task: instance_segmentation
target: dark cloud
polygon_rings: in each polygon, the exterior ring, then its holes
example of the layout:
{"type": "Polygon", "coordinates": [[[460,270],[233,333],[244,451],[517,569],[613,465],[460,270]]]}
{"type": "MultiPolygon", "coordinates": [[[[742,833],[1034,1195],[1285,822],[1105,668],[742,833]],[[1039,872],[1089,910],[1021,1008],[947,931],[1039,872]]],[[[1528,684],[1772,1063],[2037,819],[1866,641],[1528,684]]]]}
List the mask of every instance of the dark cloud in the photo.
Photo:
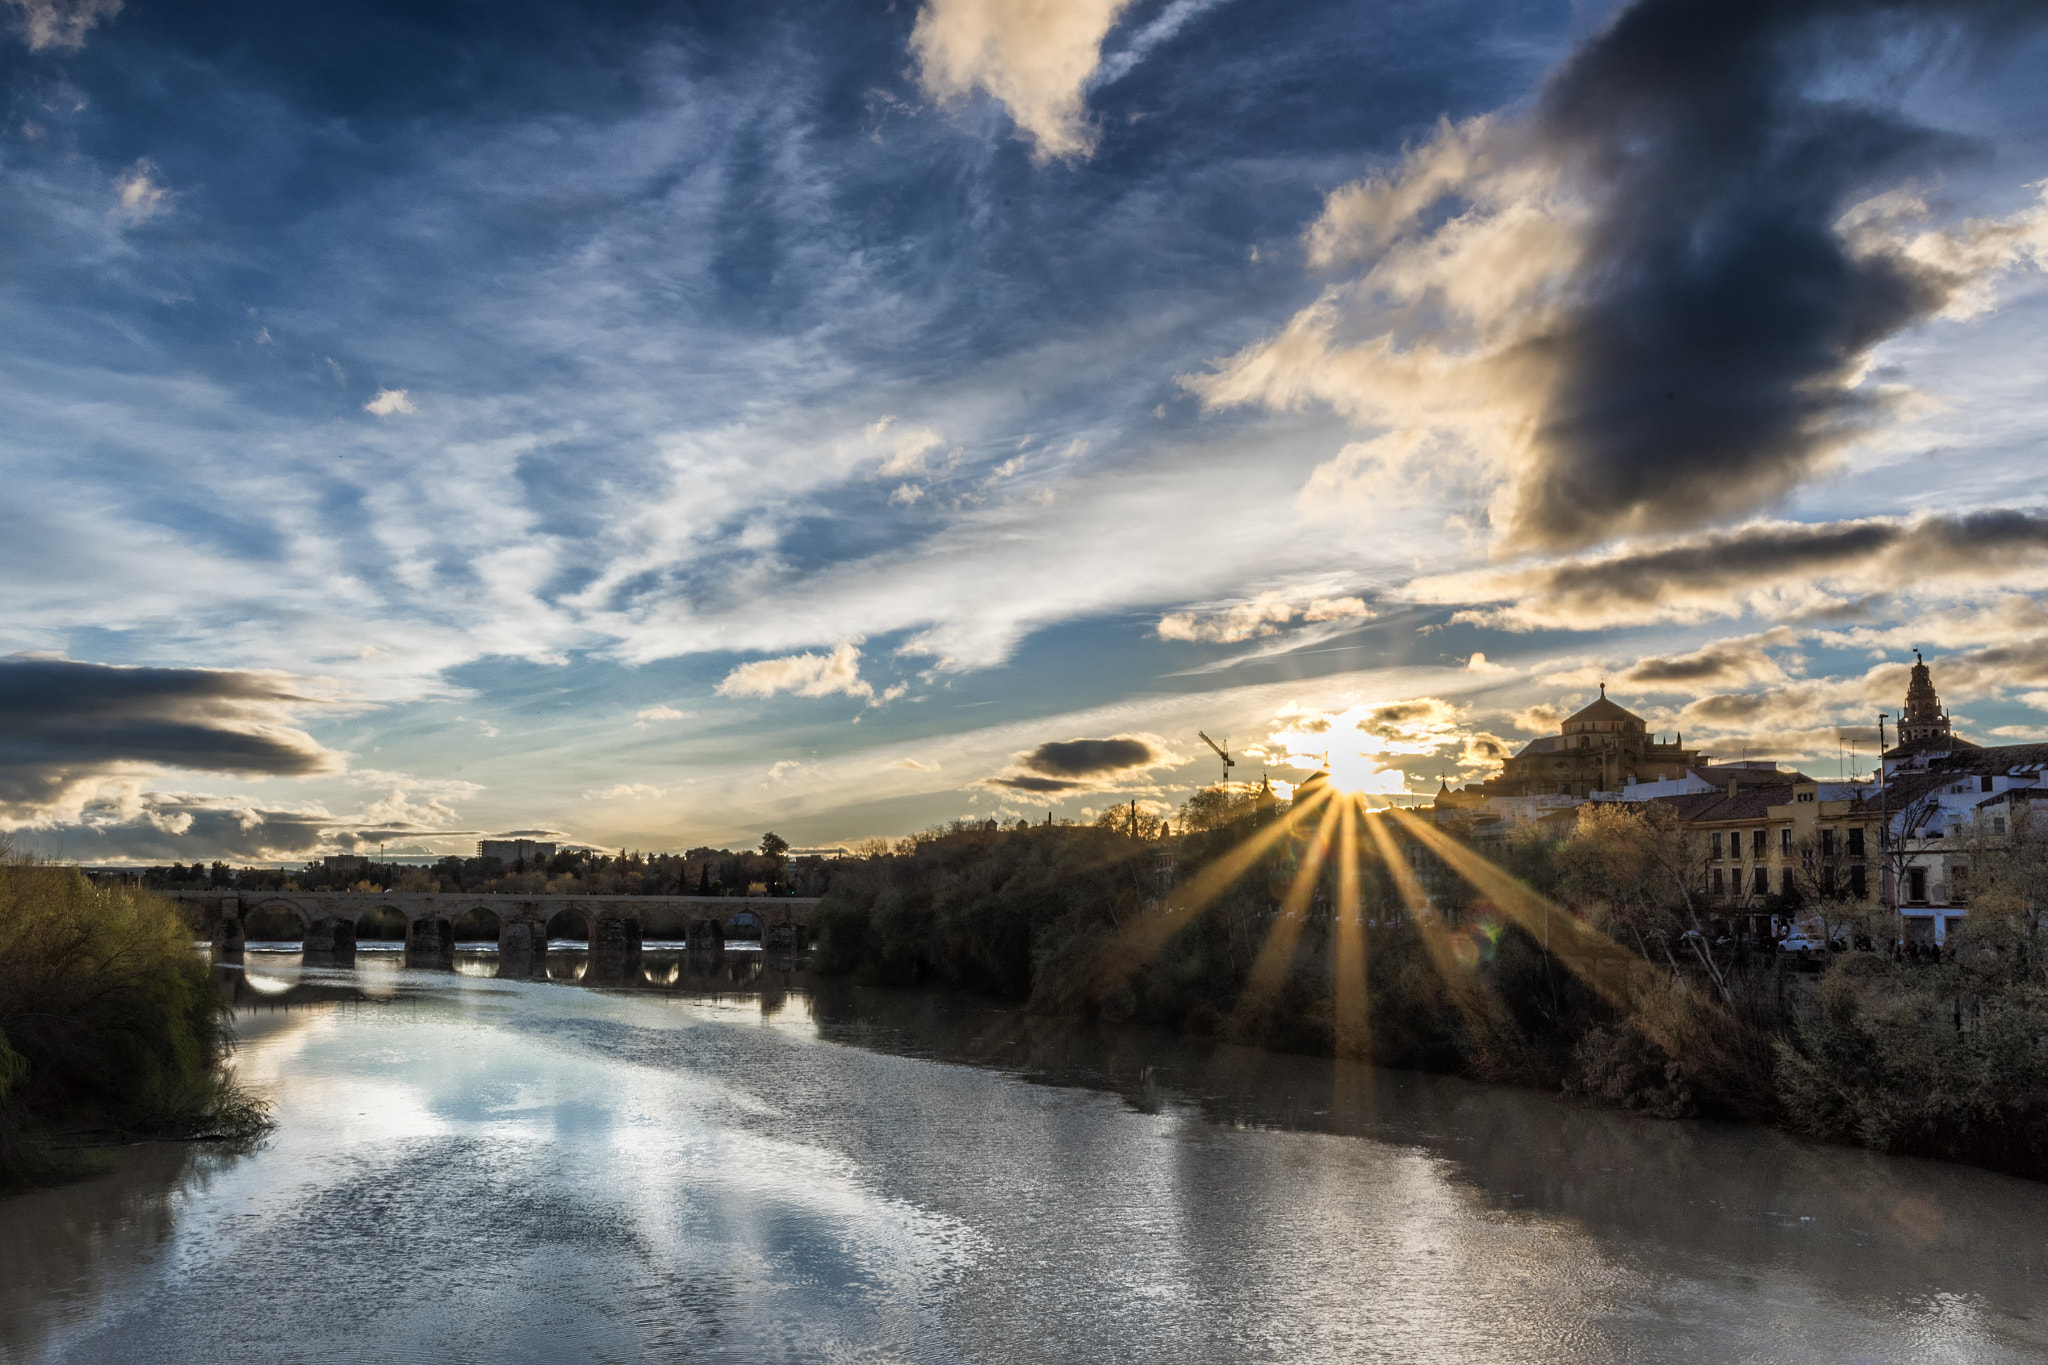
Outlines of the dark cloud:
{"type": "Polygon", "coordinates": [[[1955,137],[1912,122],[1897,104],[1853,99],[1836,77],[1848,62],[1882,86],[1887,61],[1915,70],[1943,56],[1967,58],[2042,22],[2048,9],[2035,0],[1641,0],[1572,57],[1546,86],[1535,131],[1596,210],[1570,308],[1551,333],[1533,342],[1560,371],[1538,426],[1539,471],[1519,482],[1512,531],[1525,545],[1584,545],[1623,531],[1675,529],[1758,506],[1787,490],[1878,411],[1874,398],[1847,385],[1873,346],[1941,309],[1967,280],[1889,250],[1859,250],[1836,226],[1847,208],[1965,153],[1955,137]]]}
{"type": "Polygon", "coordinates": [[[1434,717],[1442,710],[1442,704],[1432,699],[1389,704],[1376,708],[1366,717],[1357,722],[1356,729],[1377,734],[1387,728],[1401,726],[1420,720],[1434,717]]]}
{"type": "Polygon", "coordinates": [[[1043,794],[1097,789],[1132,771],[1173,761],[1173,756],[1150,738],[1128,734],[1099,739],[1085,738],[1047,742],[1016,756],[1013,772],[984,779],[982,785],[1000,789],[1043,794]]]}
{"type": "Polygon", "coordinates": [[[1053,793],[1089,789],[1090,783],[1025,775],[998,776],[984,779],[983,785],[1004,789],[1036,793],[1053,793]]]}
{"type": "Polygon", "coordinates": [[[1019,758],[1020,765],[1037,773],[1057,777],[1087,777],[1151,765],[1161,761],[1162,756],[1149,741],[1131,735],[1104,739],[1082,739],[1043,743],[1019,758]]]}
{"type": "Polygon", "coordinates": [[[17,657],[0,660],[0,807],[45,807],[61,802],[76,785],[129,766],[164,767],[258,776],[304,776],[341,770],[341,759],[291,724],[293,709],[317,703],[275,677],[244,672],[158,668],[126,668],[62,660],[17,657]]]}
{"type": "Polygon", "coordinates": [[[1810,598],[1816,617],[1849,598],[1952,579],[1993,582],[2001,575],[2048,560],[2048,514],[2033,510],[1993,509],[1964,515],[1812,524],[1769,523],[1605,558],[1564,561],[1501,574],[1448,578],[1417,585],[1419,596],[1514,602],[1486,618],[1508,627],[1601,627],[1673,617],[1740,614],[1748,594],[1810,598]]]}
{"type": "Polygon", "coordinates": [[[1513,753],[1517,746],[1502,737],[1485,732],[1476,732],[1465,737],[1463,749],[1460,761],[1461,766],[1496,766],[1504,763],[1513,753]]]}
{"type": "Polygon", "coordinates": [[[1785,670],[1768,654],[1768,648],[1789,646],[1797,642],[1791,632],[1781,629],[1762,636],[1718,641],[1688,654],[1643,659],[1622,674],[1619,681],[1659,691],[1693,691],[1703,686],[1726,687],[1747,683],[1783,680],[1785,670]]]}

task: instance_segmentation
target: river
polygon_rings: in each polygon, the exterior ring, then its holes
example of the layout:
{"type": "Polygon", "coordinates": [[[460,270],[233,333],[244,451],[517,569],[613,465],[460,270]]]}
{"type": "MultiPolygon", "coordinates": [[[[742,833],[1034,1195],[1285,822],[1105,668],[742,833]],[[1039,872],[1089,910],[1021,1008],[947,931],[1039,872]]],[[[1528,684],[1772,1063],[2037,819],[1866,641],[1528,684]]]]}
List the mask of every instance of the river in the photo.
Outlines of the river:
{"type": "Polygon", "coordinates": [[[159,1144],[124,1149],[109,1175],[0,1202],[0,1357],[10,1362],[655,1361],[1205,1362],[2012,1361],[2048,1359],[2048,1187],[1977,1171],[1812,1145],[1761,1129],[1645,1120],[1570,1106],[1542,1093],[1198,1044],[1149,1031],[1029,1018],[986,1002],[805,981],[755,954],[705,966],[651,951],[633,989],[577,983],[580,955],[557,955],[558,981],[497,980],[485,955],[433,972],[367,952],[348,970],[252,951],[245,966],[216,969],[239,1000],[237,1068],[275,1104],[276,1131],[249,1150],[159,1144]]]}

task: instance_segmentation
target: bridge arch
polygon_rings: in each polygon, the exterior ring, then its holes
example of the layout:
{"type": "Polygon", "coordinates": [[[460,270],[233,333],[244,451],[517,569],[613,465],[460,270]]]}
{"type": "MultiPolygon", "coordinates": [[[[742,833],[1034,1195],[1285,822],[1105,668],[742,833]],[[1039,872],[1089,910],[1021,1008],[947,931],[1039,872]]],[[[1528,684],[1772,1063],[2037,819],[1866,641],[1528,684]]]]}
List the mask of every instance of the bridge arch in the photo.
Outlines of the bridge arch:
{"type": "Polygon", "coordinates": [[[595,936],[594,915],[579,907],[563,907],[550,916],[546,922],[548,939],[552,941],[557,939],[589,943],[595,936]]]}
{"type": "Polygon", "coordinates": [[[460,944],[502,943],[505,917],[489,906],[476,904],[454,917],[451,927],[453,941],[460,944]]]}
{"type": "Polygon", "coordinates": [[[244,911],[242,923],[245,940],[255,942],[303,942],[314,918],[311,912],[296,901],[280,897],[269,897],[257,902],[244,911]]]}
{"type": "Polygon", "coordinates": [[[361,911],[356,920],[356,934],[358,943],[370,942],[403,944],[407,937],[411,918],[399,907],[387,904],[380,904],[361,911]]]}

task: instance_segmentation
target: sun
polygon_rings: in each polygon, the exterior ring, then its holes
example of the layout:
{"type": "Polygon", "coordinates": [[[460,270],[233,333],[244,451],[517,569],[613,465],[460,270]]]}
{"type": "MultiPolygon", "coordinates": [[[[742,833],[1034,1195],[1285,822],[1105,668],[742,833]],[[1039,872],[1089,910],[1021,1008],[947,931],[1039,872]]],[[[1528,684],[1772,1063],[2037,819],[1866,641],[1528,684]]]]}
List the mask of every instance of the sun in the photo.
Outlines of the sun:
{"type": "Polygon", "coordinates": [[[1329,784],[1338,791],[1356,795],[1397,795],[1407,793],[1407,776],[1398,769],[1383,768],[1371,756],[1361,753],[1332,752],[1329,756],[1329,784]]]}

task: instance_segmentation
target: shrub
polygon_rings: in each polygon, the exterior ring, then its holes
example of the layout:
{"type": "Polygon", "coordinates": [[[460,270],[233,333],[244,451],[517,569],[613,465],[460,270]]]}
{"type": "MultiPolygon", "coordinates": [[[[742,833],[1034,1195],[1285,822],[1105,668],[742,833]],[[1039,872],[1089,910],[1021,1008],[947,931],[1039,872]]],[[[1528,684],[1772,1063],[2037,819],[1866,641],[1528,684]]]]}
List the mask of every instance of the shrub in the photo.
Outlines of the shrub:
{"type": "Polygon", "coordinates": [[[238,1088],[220,1066],[230,1045],[226,1003],[194,948],[192,932],[170,905],[135,887],[96,886],[77,871],[9,855],[0,859],[0,1186],[50,1179],[68,1164],[47,1141],[51,1132],[96,1132],[172,1136],[248,1134],[265,1125],[261,1107],[238,1088]]]}

